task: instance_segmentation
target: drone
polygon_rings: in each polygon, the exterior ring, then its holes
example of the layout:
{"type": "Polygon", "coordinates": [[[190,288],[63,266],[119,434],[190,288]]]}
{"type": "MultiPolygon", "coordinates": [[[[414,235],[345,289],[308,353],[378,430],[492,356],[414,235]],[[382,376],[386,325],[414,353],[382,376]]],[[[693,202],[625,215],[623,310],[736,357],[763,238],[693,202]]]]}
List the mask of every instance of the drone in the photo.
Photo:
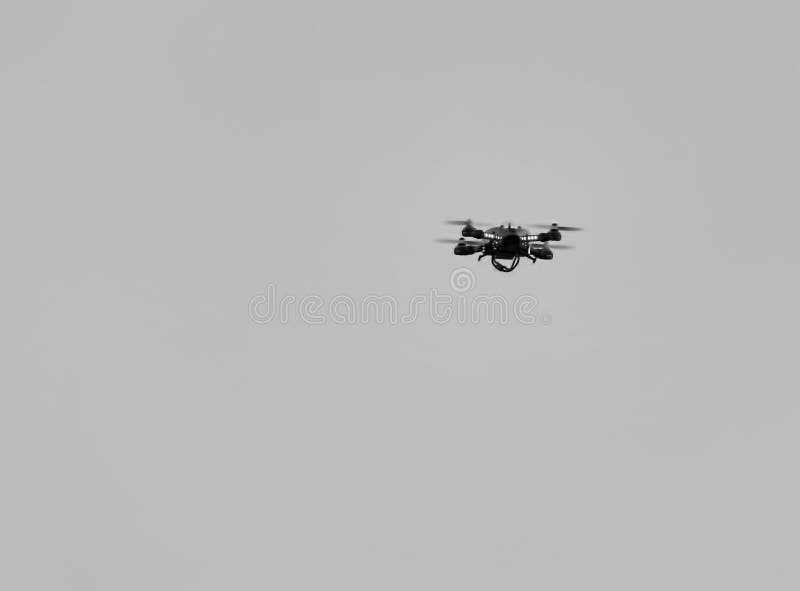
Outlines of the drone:
{"type": "Polygon", "coordinates": [[[555,249],[565,250],[573,248],[568,245],[548,245],[549,241],[561,241],[561,232],[579,231],[583,228],[571,226],[561,226],[554,222],[550,224],[530,224],[531,227],[548,228],[543,232],[534,235],[522,226],[512,227],[511,222],[506,226],[495,226],[483,231],[475,227],[491,225],[468,220],[447,220],[445,223],[462,227],[460,239],[441,239],[437,242],[455,244],[454,255],[464,256],[480,253],[479,260],[490,255],[493,267],[502,272],[511,272],[516,268],[522,258],[528,258],[534,263],[538,260],[551,260],[555,249]],[[508,265],[500,261],[511,261],[508,265]]]}

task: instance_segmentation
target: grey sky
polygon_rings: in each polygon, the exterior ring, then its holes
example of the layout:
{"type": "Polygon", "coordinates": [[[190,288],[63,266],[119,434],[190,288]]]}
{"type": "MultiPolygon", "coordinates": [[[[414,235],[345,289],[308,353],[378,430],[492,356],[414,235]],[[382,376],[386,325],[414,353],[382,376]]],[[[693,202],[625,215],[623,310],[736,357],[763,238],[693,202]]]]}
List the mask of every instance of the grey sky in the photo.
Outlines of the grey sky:
{"type": "Polygon", "coordinates": [[[0,8],[0,176],[3,289],[0,390],[0,587],[11,589],[366,589],[796,589],[798,585],[798,450],[796,246],[800,104],[798,9],[788,2],[345,2],[334,3],[158,2],[10,3],[0,8]],[[407,326],[253,323],[247,304],[271,282],[283,294],[411,297],[448,286],[452,269],[463,266],[475,273],[475,294],[536,297],[551,325],[436,324],[426,318],[407,326]],[[467,216],[499,223],[560,222],[589,229],[565,238],[578,248],[506,275],[431,240],[458,234],[440,220],[467,216]]]}

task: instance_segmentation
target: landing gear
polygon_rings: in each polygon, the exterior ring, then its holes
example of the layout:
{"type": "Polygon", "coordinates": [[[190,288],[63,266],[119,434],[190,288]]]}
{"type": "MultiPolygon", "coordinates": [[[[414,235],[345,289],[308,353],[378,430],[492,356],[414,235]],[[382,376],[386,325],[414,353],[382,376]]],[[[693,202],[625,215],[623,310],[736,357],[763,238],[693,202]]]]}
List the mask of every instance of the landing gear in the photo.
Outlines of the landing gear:
{"type": "Polygon", "coordinates": [[[492,255],[491,262],[495,269],[502,272],[510,272],[514,270],[517,266],[519,264],[520,258],[519,256],[514,256],[510,265],[508,266],[501,263],[496,259],[495,255],[492,255]]]}
{"type": "MultiPolygon", "coordinates": [[[[491,256],[491,262],[494,268],[502,272],[511,272],[517,267],[520,261],[521,257],[520,255],[513,256],[510,260],[511,261],[509,265],[503,264],[498,257],[498,252],[483,252],[478,258],[479,261],[486,256],[491,256]]],[[[536,257],[529,254],[525,254],[521,254],[526,258],[530,258],[535,263],[536,261],[536,257]]],[[[509,257],[507,255],[502,258],[509,261],[509,257]]]]}

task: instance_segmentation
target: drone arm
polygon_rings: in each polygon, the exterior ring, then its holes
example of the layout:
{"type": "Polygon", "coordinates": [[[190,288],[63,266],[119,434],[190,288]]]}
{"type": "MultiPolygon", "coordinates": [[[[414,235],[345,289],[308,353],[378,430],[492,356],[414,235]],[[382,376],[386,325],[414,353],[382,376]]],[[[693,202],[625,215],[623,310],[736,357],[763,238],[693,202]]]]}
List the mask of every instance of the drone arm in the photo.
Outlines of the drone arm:
{"type": "Polygon", "coordinates": [[[562,238],[560,231],[556,229],[551,229],[546,232],[531,236],[533,240],[542,242],[553,241],[560,241],[562,238]]]}
{"type": "Polygon", "coordinates": [[[479,252],[482,250],[482,246],[477,245],[473,244],[457,244],[454,248],[454,254],[462,256],[471,255],[479,252]]]}
{"type": "Polygon", "coordinates": [[[484,238],[484,231],[475,228],[471,226],[465,226],[462,230],[462,236],[471,238],[482,239],[484,238]]]}

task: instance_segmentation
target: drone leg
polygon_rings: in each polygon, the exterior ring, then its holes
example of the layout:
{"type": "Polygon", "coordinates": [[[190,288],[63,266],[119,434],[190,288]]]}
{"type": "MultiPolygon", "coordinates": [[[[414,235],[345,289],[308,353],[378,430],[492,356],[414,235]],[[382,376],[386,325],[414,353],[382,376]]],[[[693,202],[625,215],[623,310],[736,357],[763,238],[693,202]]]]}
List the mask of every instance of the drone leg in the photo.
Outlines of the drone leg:
{"type": "Polygon", "coordinates": [[[493,255],[491,260],[493,265],[498,271],[505,272],[510,272],[514,270],[517,266],[520,260],[519,256],[514,257],[511,264],[508,266],[503,265],[502,263],[497,260],[493,255]]]}
{"type": "Polygon", "coordinates": [[[488,253],[484,253],[482,254],[478,257],[478,261],[479,261],[486,256],[487,256],[488,253]]]}

